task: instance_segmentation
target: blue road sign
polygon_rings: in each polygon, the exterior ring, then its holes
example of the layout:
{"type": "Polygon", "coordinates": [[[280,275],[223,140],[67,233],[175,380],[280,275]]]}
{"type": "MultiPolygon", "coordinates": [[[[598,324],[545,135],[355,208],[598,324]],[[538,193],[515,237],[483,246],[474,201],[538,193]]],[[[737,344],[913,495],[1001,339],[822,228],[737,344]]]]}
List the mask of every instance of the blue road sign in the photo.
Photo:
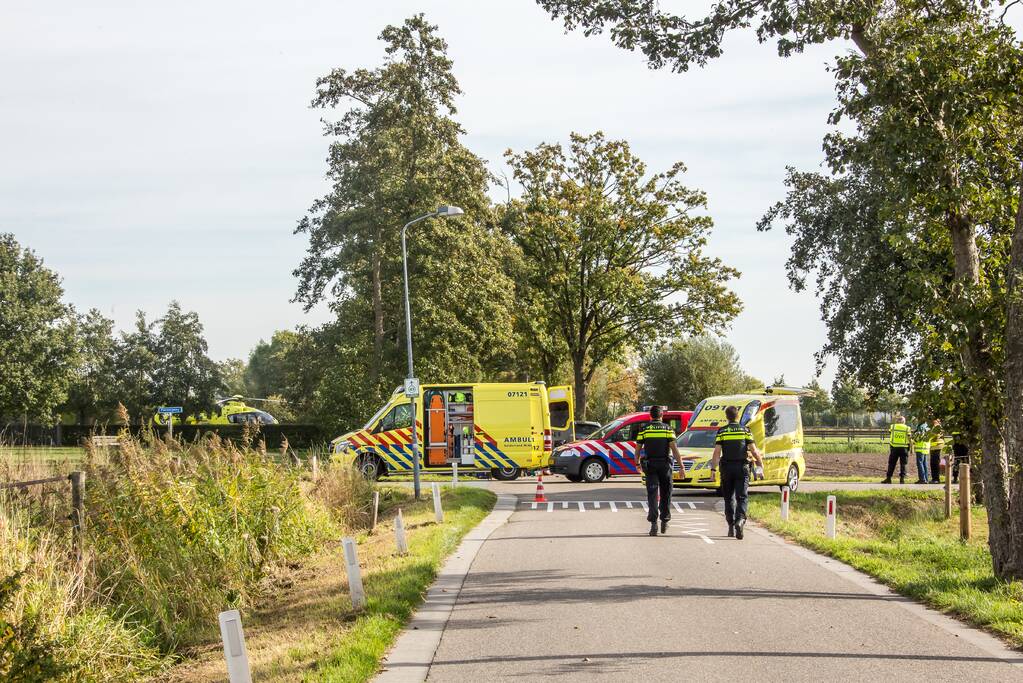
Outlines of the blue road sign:
{"type": "Polygon", "coordinates": [[[158,407],[158,413],[163,414],[179,414],[183,412],[183,407],[158,407]]]}

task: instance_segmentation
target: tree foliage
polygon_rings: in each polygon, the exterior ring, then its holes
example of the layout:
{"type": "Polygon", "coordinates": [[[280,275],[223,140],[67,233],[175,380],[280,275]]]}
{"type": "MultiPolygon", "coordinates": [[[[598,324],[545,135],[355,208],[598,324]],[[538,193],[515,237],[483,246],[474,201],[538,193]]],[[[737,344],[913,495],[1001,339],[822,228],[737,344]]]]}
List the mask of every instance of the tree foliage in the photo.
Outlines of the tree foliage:
{"type": "Polygon", "coordinates": [[[726,341],[714,336],[707,335],[673,340],[647,353],[640,362],[643,378],[641,394],[643,403],[666,405],[673,409],[692,409],[703,399],[710,396],[764,389],[764,383],[742,371],[738,355],[733,346],[726,341]]]}
{"type": "Polygon", "coordinates": [[[405,351],[399,230],[403,224],[444,204],[460,205],[466,213],[461,219],[432,220],[412,228],[409,240],[410,289],[418,374],[424,377],[455,377],[466,380],[479,379],[506,365],[512,346],[512,319],[514,284],[503,266],[514,257],[512,247],[495,228],[487,191],[490,175],[483,161],[461,144],[454,101],[460,91],[444,41],[419,14],[398,26],[388,26],[380,35],[386,55],[383,65],[374,69],[336,69],[318,80],[313,107],[342,111],[339,119],[325,122],[325,135],[331,138],[327,176],[333,186],[328,194],[316,202],[296,230],[309,238],[308,254],[294,274],[300,279],[296,298],[308,307],[326,299],[338,318],[322,336],[344,340],[332,359],[347,382],[364,388],[356,396],[337,393],[335,411],[354,418],[388,394],[404,374],[405,351]]]}
{"type": "Polygon", "coordinates": [[[572,134],[568,152],[559,144],[542,144],[534,150],[506,156],[523,191],[521,198],[511,201],[504,222],[507,232],[522,251],[526,274],[517,297],[529,308],[544,312],[533,320],[533,342],[553,358],[563,353],[571,364],[579,414],[585,415],[587,386],[598,368],[607,361],[618,360],[629,346],[654,343],[671,335],[721,329],[740,311],[740,302],[725,285],[737,272],[702,252],[713,221],[693,212],[705,207],[705,193],[685,187],[679,178],[686,168],[679,162],[663,173],[650,174],[624,141],[607,140],[600,132],[589,136],[572,134]]]}
{"type": "Polygon", "coordinates": [[[65,401],[77,361],[76,319],[71,307],[62,301],[63,290],[58,276],[46,266],[31,250],[21,247],[12,234],[0,233],[0,416],[16,419],[37,419],[47,422],[53,420],[58,406],[65,401]]]}
{"type": "Polygon", "coordinates": [[[79,424],[85,424],[109,417],[117,404],[117,390],[118,380],[115,372],[114,359],[116,344],[113,329],[113,321],[105,317],[96,309],[91,309],[85,316],[79,316],[77,330],[80,354],[69,388],[69,393],[65,408],[74,413],[79,424]]]}

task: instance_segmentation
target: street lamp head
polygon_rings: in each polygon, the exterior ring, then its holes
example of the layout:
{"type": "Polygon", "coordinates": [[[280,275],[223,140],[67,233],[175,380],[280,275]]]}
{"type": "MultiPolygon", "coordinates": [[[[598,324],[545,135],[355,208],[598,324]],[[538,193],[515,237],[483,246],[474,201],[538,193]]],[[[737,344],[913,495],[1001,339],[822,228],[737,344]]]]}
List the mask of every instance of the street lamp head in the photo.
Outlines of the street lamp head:
{"type": "Polygon", "coordinates": [[[441,217],[451,217],[465,214],[464,213],[463,209],[457,206],[449,205],[441,205],[436,212],[436,216],[441,217]]]}

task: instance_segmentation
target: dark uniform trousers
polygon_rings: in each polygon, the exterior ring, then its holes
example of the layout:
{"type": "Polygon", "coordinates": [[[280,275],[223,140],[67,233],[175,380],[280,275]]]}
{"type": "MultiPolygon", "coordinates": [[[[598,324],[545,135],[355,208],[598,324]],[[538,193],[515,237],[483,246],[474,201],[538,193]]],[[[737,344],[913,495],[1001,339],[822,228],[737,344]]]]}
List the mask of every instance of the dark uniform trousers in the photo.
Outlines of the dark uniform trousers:
{"type": "Polygon", "coordinates": [[[721,490],[724,498],[726,520],[730,527],[738,520],[747,518],[749,479],[750,481],[750,472],[747,462],[729,461],[721,460],[720,465],[721,490]]]}
{"type": "Polygon", "coordinates": [[[648,509],[647,520],[652,523],[656,522],[658,518],[658,508],[661,521],[669,521],[671,517],[672,473],[671,461],[662,459],[645,460],[644,470],[646,477],[646,485],[648,509]]]}
{"type": "Polygon", "coordinates": [[[940,483],[940,466],[942,449],[932,449],[930,452],[930,474],[932,483],[940,483]]]}
{"type": "Polygon", "coordinates": [[[908,447],[901,447],[891,446],[890,449],[887,473],[887,479],[891,479],[897,463],[899,464],[899,473],[900,479],[904,479],[906,475],[908,456],[908,447]]]}

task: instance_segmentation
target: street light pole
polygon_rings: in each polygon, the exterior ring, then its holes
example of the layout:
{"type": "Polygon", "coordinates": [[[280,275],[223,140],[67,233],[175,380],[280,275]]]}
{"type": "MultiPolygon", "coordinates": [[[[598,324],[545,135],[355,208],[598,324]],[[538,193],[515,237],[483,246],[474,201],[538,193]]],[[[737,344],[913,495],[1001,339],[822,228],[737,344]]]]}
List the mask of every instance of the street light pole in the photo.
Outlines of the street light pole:
{"type": "MultiPolygon", "coordinates": [[[[440,207],[435,211],[420,216],[406,223],[401,230],[401,243],[403,264],[404,294],[408,371],[407,379],[411,380],[415,378],[414,371],[409,290],[406,237],[408,228],[417,223],[432,217],[450,217],[460,215],[464,213],[462,209],[456,206],[445,206],[440,207]]],[[[420,499],[421,493],[420,472],[421,468],[417,425],[416,420],[416,395],[410,395],[412,449],[413,453],[413,472],[414,494],[416,500],[420,499]]]]}

